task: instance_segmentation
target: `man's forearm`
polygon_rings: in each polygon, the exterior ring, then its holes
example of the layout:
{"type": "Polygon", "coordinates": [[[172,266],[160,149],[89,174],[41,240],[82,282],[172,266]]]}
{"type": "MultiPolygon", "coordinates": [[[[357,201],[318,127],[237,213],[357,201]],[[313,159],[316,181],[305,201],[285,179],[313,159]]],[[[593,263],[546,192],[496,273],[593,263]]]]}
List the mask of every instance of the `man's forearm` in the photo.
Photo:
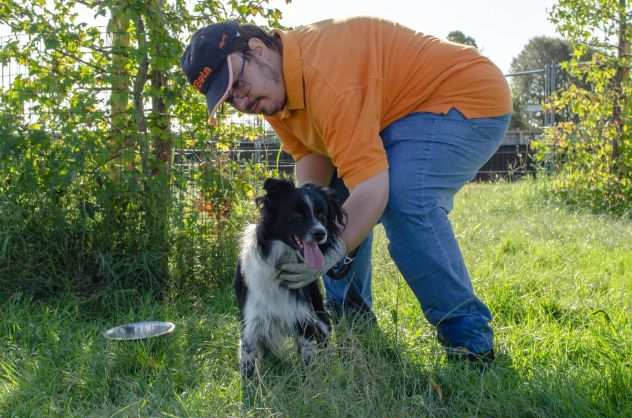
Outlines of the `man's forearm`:
{"type": "MultiPolygon", "coordinates": [[[[389,193],[389,182],[388,171],[384,171],[357,185],[351,192],[343,206],[348,215],[348,222],[342,234],[342,238],[346,244],[348,252],[354,250],[368,235],[381,216],[387,204],[389,193]]],[[[321,186],[328,186],[331,180],[334,171],[334,167],[329,158],[318,154],[308,154],[300,159],[296,165],[296,176],[298,185],[312,183],[321,186]]]]}
{"type": "Polygon", "coordinates": [[[342,238],[347,246],[347,251],[351,252],[364,240],[383,214],[385,208],[388,201],[389,191],[389,181],[388,170],[376,175],[361,183],[353,189],[343,206],[348,215],[348,222],[342,234],[342,238]]]}
{"type": "Polygon", "coordinates": [[[318,154],[308,154],[303,157],[296,163],[295,172],[298,185],[310,183],[325,187],[329,185],[334,171],[334,167],[329,158],[318,154]]]}

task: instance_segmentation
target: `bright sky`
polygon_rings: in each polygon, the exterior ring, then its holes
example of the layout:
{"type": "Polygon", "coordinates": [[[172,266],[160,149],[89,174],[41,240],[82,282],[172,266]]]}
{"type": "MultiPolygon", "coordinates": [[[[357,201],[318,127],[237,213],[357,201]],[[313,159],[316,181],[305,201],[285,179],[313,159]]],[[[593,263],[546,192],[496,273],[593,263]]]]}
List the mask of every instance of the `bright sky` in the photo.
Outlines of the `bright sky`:
{"type": "Polygon", "coordinates": [[[375,16],[395,21],[418,31],[444,38],[453,30],[460,30],[466,35],[474,38],[483,54],[487,56],[505,72],[509,70],[512,58],[517,56],[530,39],[536,36],[558,36],[553,25],[547,19],[550,10],[556,2],[552,0],[447,0],[440,1],[414,0],[292,0],[291,4],[286,5],[284,0],[274,0],[270,3],[283,11],[282,24],[289,26],[297,26],[331,18],[345,18],[355,16],[375,16]]]}
{"type": "MultiPolygon", "coordinates": [[[[557,36],[554,27],[546,18],[556,0],[441,0],[437,1],[419,0],[293,0],[288,6],[284,0],[272,0],[271,4],[283,11],[282,24],[289,26],[297,26],[331,18],[343,18],[355,16],[375,16],[395,21],[421,32],[445,38],[450,31],[458,30],[475,39],[482,53],[494,61],[504,72],[508,72],[513,57],[517,56],[522,49],[531,38],[542,35],[557,36]]],[[[84,19],[94,22],[91,14],[85,13],[84,19]]],[[[9,33],[7,29],[0,27],[0,35],[9,33]]]]}

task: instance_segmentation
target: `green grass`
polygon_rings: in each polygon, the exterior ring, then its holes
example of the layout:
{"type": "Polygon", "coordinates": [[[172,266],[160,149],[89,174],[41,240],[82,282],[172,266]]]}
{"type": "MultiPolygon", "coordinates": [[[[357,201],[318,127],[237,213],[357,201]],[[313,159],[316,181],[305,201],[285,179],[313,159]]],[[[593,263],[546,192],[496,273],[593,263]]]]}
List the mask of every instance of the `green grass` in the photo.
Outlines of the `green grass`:
{"type": "Polygon", "coordinates": [[[498,360],[482,374],[476,369],[447,364],[431,327],[425,322],[417,302],[388,256],[383,232],[377,228],[374,264],[375,308],[380,327],[370,330],[344,323],[336,327],[331,343],[309,367],[302,367],[290,346],[284,359],[267,358],[254,384],[243,392],[237,368],[238,326],[230,285],[194,295],[181,295],[163,304],[141,299],[126,309],[114,304],[110,312],[95,312],[88,303],[68,297],[53,303],[36,303],[18,294],[0,301],[0,416],[116,416],[387,417],[571,417],[632,417],[632,222],[570,211],[541,200],[538,183],[527,181],[514,184],[469,185],[459,194],[451,217],[479,296],[488,303],[494,314],[498,360]],[[146,319],[172,320],[178,326],[172,335],[142,342],[108,342],[100,332],[115,324],[146,319]]]}

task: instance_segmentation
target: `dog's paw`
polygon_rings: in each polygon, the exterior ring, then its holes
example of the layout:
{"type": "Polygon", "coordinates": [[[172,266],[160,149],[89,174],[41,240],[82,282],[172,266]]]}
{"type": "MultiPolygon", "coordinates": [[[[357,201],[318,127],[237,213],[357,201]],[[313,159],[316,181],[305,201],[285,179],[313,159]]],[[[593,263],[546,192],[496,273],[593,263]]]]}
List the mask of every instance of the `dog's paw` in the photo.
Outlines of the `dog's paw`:
{"type": "Polygon", "coordinates": [[[255,366],[257,359],[260,354],[256,344],[247,339],[245,340],[242,339],[240,342],[240,354],[239,358],[240,370],[242,377],[250,378],[254,374],[255,366]]]}
{"type": "Polygon", "coordinates": [[[300,356],[302,360],[305,365],[309,365],[315,356],[319,346],[317,342],[313,339],[306,338],[301,336],[297,338],[297,346],[300,356]]]}
{"type": "Polygon", "coordinates": [[[255,361],[240,361],[240,373],[243,379],[251,379],[254,374],[255,368],[255,361]]]}

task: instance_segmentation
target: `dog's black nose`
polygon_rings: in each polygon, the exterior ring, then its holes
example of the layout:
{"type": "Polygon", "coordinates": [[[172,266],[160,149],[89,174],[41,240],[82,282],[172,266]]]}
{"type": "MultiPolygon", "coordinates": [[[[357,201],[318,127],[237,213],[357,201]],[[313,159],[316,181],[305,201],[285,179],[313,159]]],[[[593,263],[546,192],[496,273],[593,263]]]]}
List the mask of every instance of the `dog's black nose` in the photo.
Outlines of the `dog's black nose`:
{"type": "Polygon", "coordinates": [[[319,243],[321,243],[325,240],[327,236],[327,232],[324,230],[319,229],[314,231],[313,231],[312,235],[315,241],[319,243]]]}

